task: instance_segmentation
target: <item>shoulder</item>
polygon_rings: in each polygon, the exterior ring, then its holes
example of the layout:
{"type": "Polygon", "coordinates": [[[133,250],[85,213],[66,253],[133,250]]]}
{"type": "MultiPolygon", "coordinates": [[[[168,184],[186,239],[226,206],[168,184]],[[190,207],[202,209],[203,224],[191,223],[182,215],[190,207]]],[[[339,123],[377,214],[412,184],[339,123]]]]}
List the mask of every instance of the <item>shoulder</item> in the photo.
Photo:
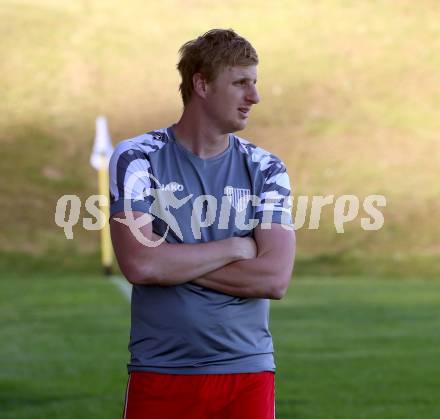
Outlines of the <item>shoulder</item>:
{"type": "Polygon", "coordinates": [[[263,172],[286,171],[286,168],[284,163],[280,158],[268,151],[263,148],[256,145],[247,140],[240,137],[234,135],[234,138],[236,146],[241,153],[245,154],[250,161],[258,166],[258,169],[263,172]]]}
{"type": "Polygon", "coordinates": [[[112,159],[123,157],[129,158],[129,156],[133,156],[137,158],[145,157],[146,158],[151,154],[160,150],[168,143],[168,138],[165,127],[161,129],[152,131],[121,141],[115,148],[112,159]]]}

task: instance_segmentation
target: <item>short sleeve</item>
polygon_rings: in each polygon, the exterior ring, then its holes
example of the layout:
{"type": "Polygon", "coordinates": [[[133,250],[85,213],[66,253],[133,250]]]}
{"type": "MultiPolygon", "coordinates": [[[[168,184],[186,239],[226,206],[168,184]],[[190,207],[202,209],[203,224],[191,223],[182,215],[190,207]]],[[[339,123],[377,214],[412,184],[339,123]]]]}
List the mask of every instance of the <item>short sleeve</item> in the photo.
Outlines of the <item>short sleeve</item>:
{"type": "Polygon", "coordinates": [[[285,165],[278,159],[272,161],[269,167],[264,170],[265,180],[259,197],[260,202],[256,209],[256,216],[260,223],[275,223],[279,224],[292,225],[292,214],[291,216],[292,203],[290,195],[291,191],[289,177],[285,165]]]}
{"type": "Polygon", "coordinates": [[[129,210],[148,213],[153,200],[150,193],[151,179],[151,166],[147,154],[141,150],[129,139],[120,143],[115,149],[110,160],[109,167],[110,201],[110,217],[118,212],[129,210]]]}

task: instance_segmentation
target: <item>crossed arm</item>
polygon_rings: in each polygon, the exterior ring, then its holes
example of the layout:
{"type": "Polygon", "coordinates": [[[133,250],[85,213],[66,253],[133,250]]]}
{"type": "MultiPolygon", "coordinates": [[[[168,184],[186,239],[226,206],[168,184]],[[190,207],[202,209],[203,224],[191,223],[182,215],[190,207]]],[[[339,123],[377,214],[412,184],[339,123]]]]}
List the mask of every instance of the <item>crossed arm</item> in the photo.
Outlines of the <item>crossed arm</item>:
{"type": "MultiPolygon", "coordinates": [[[[128,227],[112,218],[110,222],[111,234],[116,256],[122,272],[130,283],[137,284],[154,284],[164,286],[176,285],[191,281],[196,284],[238,297],[279,299],[283,297],[288,287],[293,267],[295,244],[294,230],[287,230],[277,224],[272,224],[270,229],[264,230],[259,227],[255,229],[254,239],[235,237],[211,242],[194,244],[173,244],[164,242],[156,247],[148,247],[138,242],[128,227]]],[[[141,228],[141,233],[151,241],[160,238],[153,233],[151,222],[141,228]]],[[[142,213],[133,212],[134,218],[140,217],[142,213]]],[[[123,212],[114,216],[123,218],[123,212]]]]}

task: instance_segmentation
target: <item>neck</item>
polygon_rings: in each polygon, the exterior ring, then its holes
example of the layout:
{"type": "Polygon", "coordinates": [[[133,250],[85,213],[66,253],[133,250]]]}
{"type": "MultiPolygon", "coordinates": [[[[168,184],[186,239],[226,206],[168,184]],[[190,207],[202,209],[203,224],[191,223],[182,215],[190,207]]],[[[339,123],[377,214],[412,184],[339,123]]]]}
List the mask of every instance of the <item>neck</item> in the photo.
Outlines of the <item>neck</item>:
{"type": "Polygon", "coordinates": [[[221,133],[209,120],[203,112],[198,112],[191,103],[186,106],[180,119],[173,128],[173,132],[177,141],[194,154],[204,159],[216,156],[226,150],[229,144],[229,134],[221,133]]]}

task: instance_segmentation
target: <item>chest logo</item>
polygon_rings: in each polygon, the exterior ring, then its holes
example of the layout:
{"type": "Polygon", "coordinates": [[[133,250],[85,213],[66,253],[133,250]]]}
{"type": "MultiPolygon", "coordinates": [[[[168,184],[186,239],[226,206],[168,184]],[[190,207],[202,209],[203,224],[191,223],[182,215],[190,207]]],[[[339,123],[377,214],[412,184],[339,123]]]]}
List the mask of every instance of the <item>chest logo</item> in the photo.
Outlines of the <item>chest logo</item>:
{"type": "Polygon", "coordinates": [[[171,191],[169,192],[183,191],[184,187],[180,184],[176,182],[171,182],[166,185],[161,185],[160,188],[163,191],[171,191]]]}
{"type": "Polygon", "coordinates": [[[224,189],[224,194],[228,199],[232,206],[236,211],[241,212],[245,210],[250,199],[250,189],[237,188],[230,186],[226,186],[224,189]]]}

